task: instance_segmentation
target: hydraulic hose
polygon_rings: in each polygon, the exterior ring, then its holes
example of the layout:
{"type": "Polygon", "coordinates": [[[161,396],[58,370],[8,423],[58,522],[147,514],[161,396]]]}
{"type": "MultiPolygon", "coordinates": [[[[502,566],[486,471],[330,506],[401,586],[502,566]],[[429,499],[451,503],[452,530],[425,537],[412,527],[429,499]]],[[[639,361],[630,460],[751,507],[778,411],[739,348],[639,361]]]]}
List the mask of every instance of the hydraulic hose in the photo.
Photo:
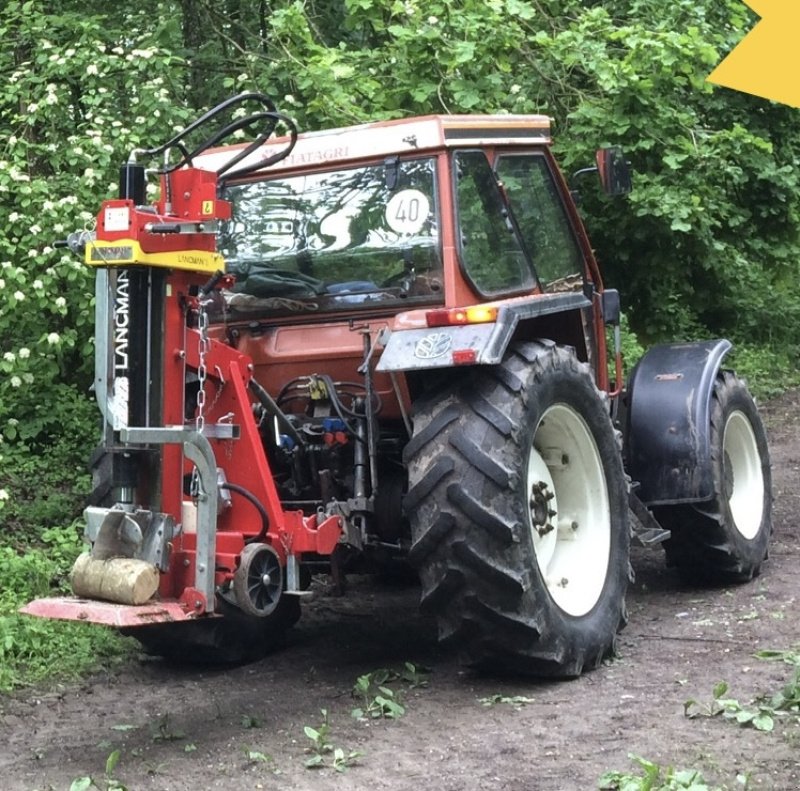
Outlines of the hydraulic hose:
{"type": "Polygon", "coordinates": [[[306,444],[304,439],[275,401],[263,387],[253,379],[250,379],[249,384],[262,406],[269,414],[277,419],[280,426],[283,431],[294,440],[296,444],[302,446],[306,444]]]}
{"type": "Polygon", "coordinates": [[[251,491],[240,485],[229,482],[220,483],[220,488],[234,492],[242,496],[246,499],[258,510],[262,520],[262,526],[260,532],[255,536],[245,539],[245,544],[263,542],[267,535],[270,523],[269,516],[264,506],[261,502],[251,491]]]}

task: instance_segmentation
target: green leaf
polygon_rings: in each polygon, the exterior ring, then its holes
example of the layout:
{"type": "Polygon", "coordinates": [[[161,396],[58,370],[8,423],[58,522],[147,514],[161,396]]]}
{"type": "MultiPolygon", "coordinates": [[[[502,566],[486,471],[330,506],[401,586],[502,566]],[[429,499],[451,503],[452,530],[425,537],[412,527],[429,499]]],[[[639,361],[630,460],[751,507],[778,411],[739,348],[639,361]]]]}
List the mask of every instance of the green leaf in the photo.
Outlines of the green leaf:
{"type": "Polygon", "coordinates": [[[715,700],[720,698],[728,691],[729,687],[728,683],[724,681],[720,681],[714,686],[712,693],[713,697],[715,700]]]}
{"type": "Polygon", "coordinates": [[[112,775],[120,759],[121,755],[120,750],[118,749],[110,753],[106,761],[105,771],[106,775],[112,775]]]}
{"type": "Polygon", "coordinates": [[[772,716],[765,712],[761,712],[753,718],[752,723],[753,727],[760,731],[771,732],[774,728],[774,720],[772,716]]]}

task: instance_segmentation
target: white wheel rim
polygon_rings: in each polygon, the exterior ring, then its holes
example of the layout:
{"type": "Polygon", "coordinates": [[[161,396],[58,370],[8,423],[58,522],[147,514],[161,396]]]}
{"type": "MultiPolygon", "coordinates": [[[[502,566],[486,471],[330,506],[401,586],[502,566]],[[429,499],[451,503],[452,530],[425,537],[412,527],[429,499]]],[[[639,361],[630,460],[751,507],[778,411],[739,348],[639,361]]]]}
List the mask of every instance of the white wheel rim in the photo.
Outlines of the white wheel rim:
{"type": "Polygon", "coordinates": [[[538,567],[550,595],[557,606],[573,617],[584,615],[592,609],[601,595],[605,582],[609,563],[611,526],[608,492],[602,462],[594,439],[584,419],[572,407],[557,403],[546,410],[536,430],[528,464],[527,477],[529,505],[529,523],[538,567]]]}
{"type": "Polygon", "coordinates": [[[753,539],[759,531],[763,517],[764,483],[761,467],[761,461],[754,432],[750,422],[743,412],[737,410],[730,414],[725,424],[723,435],[723,454],[724,494],[727,499],[734,524],[739,533],[747,539],[753,539]]]}

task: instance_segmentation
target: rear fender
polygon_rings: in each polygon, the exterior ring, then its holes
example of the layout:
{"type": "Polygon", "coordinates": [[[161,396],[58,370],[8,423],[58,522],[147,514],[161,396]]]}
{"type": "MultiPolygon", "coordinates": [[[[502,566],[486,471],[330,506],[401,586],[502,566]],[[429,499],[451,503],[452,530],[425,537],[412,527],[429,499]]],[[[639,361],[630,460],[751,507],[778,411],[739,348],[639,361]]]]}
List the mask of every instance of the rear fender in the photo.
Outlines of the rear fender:
{"type": "Polygon", "coordinates": [[[518,326],[522,322],[554,314],[591,308],[592,302],[581,292],[538,295],[525,299],[521,299],[499,306],[496,322],[442,327],[393,331],[389,336],[376,369],[379,372],[402,372],[439,368],[448,368],[458,365],[458,353],[465,354],[468,364],[497,365],[502,361],[518,326]]]}
{"type": "Polygon", "coordinates": [[[723,359],[733,345],[726,339],[700,342],[655,346],[639,361],[630,378],[628,392],[628,415],[626,437],[626,453],[629,475],[641,485],[636,494],[647,506],[705,501],[714,497],[709,435],[711,400],[715,381],[723,359]]]}

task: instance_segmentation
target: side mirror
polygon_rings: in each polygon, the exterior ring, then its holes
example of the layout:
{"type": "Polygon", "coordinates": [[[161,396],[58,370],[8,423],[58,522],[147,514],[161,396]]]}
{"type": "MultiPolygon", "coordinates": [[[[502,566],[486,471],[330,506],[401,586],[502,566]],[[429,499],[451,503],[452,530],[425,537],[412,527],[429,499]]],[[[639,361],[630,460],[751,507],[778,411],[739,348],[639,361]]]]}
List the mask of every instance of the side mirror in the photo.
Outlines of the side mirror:
{"type": "Polygon", "coordinates": [[[596,153],[597,168],[604,191],[610,196],[617,196],[629,194],[632,188],[631,179],[631,173],[621,147],[616,147],[598,149],[596,153]]]}

